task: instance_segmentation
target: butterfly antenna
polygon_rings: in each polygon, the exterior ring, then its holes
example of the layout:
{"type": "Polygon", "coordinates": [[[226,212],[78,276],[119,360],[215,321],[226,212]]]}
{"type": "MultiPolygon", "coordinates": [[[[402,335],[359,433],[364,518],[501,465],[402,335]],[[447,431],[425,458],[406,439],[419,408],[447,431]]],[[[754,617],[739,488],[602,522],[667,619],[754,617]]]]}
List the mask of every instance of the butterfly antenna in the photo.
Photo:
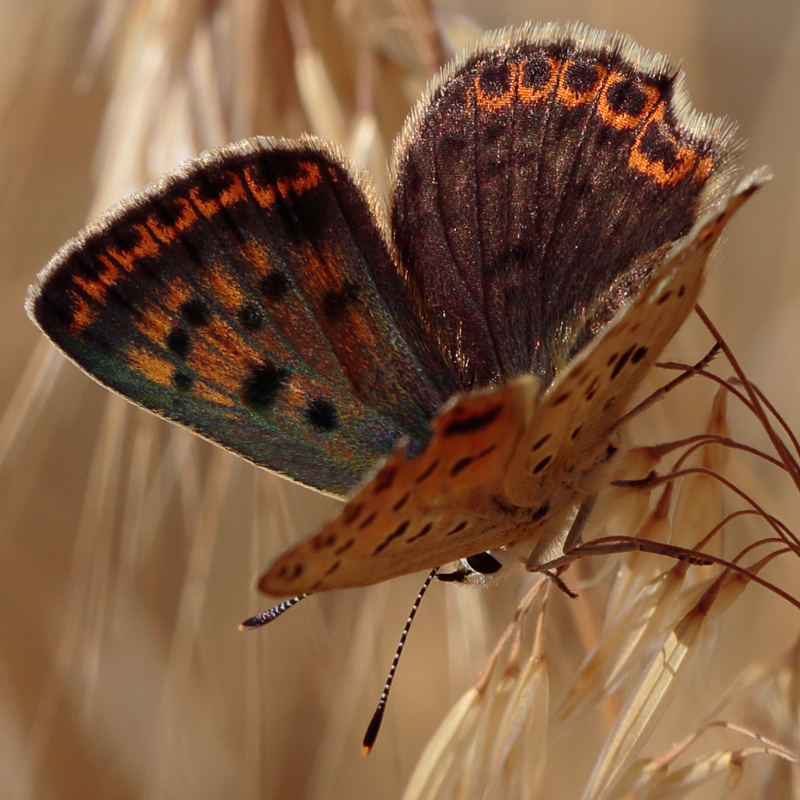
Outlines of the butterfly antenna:
{"type": "Polygon", "coordinates": [[[285,601],[250,618],[241,623],[239,627],[240,630],[251,630],[259,628],[267,624],[310,595],[303,594],[285,601]]]}
{"type": "Polygon", "coordinates": [[[362,743],[362,752],[366,757],[372,750],[381,726],[389,694],[400,658],[412,623],[422,599],[438,570],[438,567],[431,571],[422,586],[411,608],[403,630],[380,698],[375,711],[369,724],[362,743]]]}

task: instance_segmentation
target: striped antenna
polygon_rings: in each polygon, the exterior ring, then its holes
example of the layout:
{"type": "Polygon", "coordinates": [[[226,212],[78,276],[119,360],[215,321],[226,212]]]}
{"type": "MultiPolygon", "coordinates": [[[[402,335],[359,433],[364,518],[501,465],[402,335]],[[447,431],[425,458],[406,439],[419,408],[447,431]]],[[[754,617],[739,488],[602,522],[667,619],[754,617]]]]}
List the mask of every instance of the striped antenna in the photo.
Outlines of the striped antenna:
{"type": "Polygon", "coordinates": [[[362,744],[362,752],[366,757],[372,750],[381,726],[389,694],[400,658],[412,623],[422,599],[438,570],[438,567],[431,571],[421,588],[411,608],[397,647],[382,693],[375,711],[366,731],[362,744]]]}
{"type": "Polygon", "coordinates": [[[310,595],[306,594],[301,594],[262,612],[244,621],[239,627],[240,630],[251,630],[259,628],[267,624],[310,595]]]}

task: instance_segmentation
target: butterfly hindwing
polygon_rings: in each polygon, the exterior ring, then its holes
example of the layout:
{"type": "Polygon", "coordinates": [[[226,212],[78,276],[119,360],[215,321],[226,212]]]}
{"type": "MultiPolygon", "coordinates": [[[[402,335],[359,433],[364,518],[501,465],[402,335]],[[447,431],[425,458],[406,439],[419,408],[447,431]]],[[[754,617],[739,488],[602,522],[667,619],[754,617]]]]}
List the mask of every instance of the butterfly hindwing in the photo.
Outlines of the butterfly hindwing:
{"type": "Polygon", "coordinates": [[[376,458],[390,453],[401,434],[421,446],[429,434],[428,422],[456,385],[419,319],[375,221],[374,210],[356,178],[336,152],[314,141],[286,142],[251,140],[214,152],[144,192],[67,244],[51,263],[28,304],[33,317],[63,351],[98,380],[145,407],[218,442],[257,463],[326,492],[343,494],[369,471],[376,458]]]}
{"type": "MultiPolygon", "coordinates": [[[[703,198],[725,180],[723,165],[731,148],[730,126],[701,119],[688,109],[680,74],[662,58],[647,54],[624,37],[599,35],[577,26],[565,32],[546,25],[533,31],[527,28],[490,37],[441,76],[412,115],[395,147],[392,220],[398,252],[419,286],[426,313],[461,372],[463,388],[485,385],[532,371],[548,384],[561,366],[558,357],[564,338],[596,298],[648,254],[688,233],[703,198]]],[[[609,295],[606,302],[619,304],[624,297],[609,295]]]]}

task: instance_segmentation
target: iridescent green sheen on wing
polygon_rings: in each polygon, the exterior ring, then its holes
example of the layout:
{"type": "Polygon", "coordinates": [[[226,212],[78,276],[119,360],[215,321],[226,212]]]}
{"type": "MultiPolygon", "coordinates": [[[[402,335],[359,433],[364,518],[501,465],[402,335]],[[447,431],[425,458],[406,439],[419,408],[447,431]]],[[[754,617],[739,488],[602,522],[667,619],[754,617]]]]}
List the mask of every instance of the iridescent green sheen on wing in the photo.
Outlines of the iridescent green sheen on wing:
{"type": "Polygon", "coordinates": [[[311,143],[277,143],[253,139],[211,154],[124,204],[71,242],[54,258],[30,304],[37,322],[65,353],[98,380],[150,410],[182,424],[261,465],[323,491],[344,495],[369,469],[377,458],[390,452],[401,435],[418,448],[429,436],[428,421],[455,388],[451,373],[417,317],[401,275],[391,259],[368,202],[357,181],[336,156],[311,143]]]}

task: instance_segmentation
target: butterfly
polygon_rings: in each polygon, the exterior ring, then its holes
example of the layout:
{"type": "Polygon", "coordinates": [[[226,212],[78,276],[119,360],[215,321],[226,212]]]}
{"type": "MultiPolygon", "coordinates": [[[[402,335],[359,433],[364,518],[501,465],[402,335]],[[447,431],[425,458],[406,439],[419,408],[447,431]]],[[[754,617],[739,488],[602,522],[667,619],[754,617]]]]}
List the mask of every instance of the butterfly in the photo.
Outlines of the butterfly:
{"type": "Polygon", "coordinates": [[[121,203],[62,247],[28,293],[27,312],[63,353],[108,388],[271,471],[348,500],[335,520],[276,560],[257,584],[267,595],[284,596],[366,585],[503,548],[541,552],[558,539],[571,515],[597,489],[615,452],[614,430],[655,360],[694,308],[714,245],[734,211],[767,179],[760,171],[731,190],[735,145],[731,126],[691,110],[680,73],[662,57],[650,55],[623,36],[547,25],[491,33],[442,71],[412,112],[393,148],[389,212],[378,201],[368,177],[336,147],[309,136],[296,140],[253,138],[210,152],[121,203]]]}

